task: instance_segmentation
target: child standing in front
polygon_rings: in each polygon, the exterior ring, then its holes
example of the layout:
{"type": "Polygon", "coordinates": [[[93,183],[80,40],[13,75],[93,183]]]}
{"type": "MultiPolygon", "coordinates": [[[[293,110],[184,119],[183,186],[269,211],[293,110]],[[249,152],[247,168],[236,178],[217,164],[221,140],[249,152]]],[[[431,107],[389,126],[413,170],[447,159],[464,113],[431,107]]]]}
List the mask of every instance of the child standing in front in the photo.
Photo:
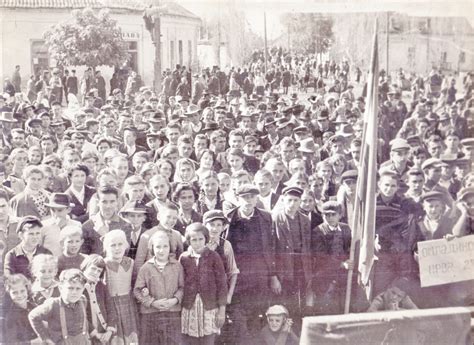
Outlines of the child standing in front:
{"type": "Polygon", "coordinates": [[[86,278],[80,270],[74,269],[62,271],[59,280],[60,297],[50,298],[30,312],[28,318],[33,329],[40,338],[43,344],[82,345],[90,344],[89,331],[89,327],[86,314],[85,300],[82,294],[85,288],[86,278]]]}
{"type": "Polygon", "coordinates": [[[131,293],[133,265],[133,259],[125,256],[126,251],[129,246],[125,233],[121,230],[110,230],[104,237],[103,244],[105,252],[106,272],[106,282],[113,306],[110,311],[110,317],[116,320],[117,326],[117,337],[121,339],[121,344],[134,344],[138,343],[137,321],[136,305],[131,293]]]}
{"type": "Polygon", "coordinates": [[[35,306],[29,298],[29,296],[31,285],[30,281],[22,274],[13,274],[6,279],[5,286],[7,294],[6,295],[2,310],[3,316],[0,340],[2,344],[20,344],[31,343],[29,342],[37,337],[30,325],[28,319],[28,314],[35,306]]]}
{"type": "Polygon", "coordinates": [[[57,297],[60,295],[57,281],[55,280],[57,273],[57,258],[50,254],[39,254],[32,259],[31,270],[35,279],[32,285],[32,299],[36,305],[40,305],[47,299],[51,297],[57,297]]]}
{"type": "Polygon", "coordinates": [[[83,236],[82,228],[75,226],[67,226],[61,230],[60,237],[60,242],[62,246],[62,254],[58,258],[58,275],[64,270],[73,268],[80,269],[82,263],[86,257],[86,255],[79,252],[84,241],[83,236]]]}
{"type": "Polygon", "coordinates": [[[209,233],[206,227],[201,223],[193,223],[187,227],[185,236],[189,246],[188,250],[180,256],[180,261],[184,270],[184,294],[182,302],[181,327],[184,344],[189,345],[200,344],[213,345],[216,337],[225,321],[225,310],[227,299],[227,288],[226,275],[222,261],[218,254],[208,248],[206,244],[209,240],[209,233]]]}
{"type": "Polygon", "coordinates": [[[140,344],[165,344],[167,345],[180,344],[181,332],[181,322],[180,318],[181,302],[183,296],[184,274],[183,267],[174,257],[170,257],[170,240],[167,234],[163,232],[156,232],[150,239],[151,248],[154,256],[150,259],[140,268],[134,290],[134,294],[140,305],[140,344]]]}

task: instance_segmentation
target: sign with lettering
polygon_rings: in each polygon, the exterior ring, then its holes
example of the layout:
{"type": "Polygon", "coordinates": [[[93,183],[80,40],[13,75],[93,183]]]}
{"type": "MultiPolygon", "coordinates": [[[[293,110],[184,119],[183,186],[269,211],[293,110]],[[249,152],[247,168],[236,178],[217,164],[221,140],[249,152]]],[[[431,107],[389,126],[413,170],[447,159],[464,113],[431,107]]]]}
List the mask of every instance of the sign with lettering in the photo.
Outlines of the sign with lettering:
{"type": "Polygon", "coordinates": [[[418,242],[418,250],[421,286],[424,287],[464,281],[474,279],[474,235],[448,240],[444,239],[418,242]]]}
{"type": "Polygon", "coordinates": [[[140,36],[138,32],[126,32],[122,31],[122,38],[125,39],[139,39],[140,36]]]}

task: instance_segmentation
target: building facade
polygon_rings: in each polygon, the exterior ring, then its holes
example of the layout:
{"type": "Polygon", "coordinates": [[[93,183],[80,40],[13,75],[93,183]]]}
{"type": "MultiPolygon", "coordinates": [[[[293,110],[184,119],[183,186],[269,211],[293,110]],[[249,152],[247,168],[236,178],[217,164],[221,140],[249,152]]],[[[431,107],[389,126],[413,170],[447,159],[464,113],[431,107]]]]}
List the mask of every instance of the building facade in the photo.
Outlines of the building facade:
{"type": "Polygon", "coordinates": [[[431,17],[413,16],[397,13],[380,13],[329,14],[334,20],[333,32],[334,40],[329,52],[329,57],[338,60],[347,59],[353,64],[362,68],[369,65],[370,57],[370,47],[372,39],[375,17],[378,21],[379,55],[379,61],[381,68],[388,69],[393,72],[401,68],[409,73],[428,73],[434,66],[448,73],[465,73],[474,69],[474,30],[467,18],[459,17],[431,17]]]}
{"type": "MultiPolygon", "coordinates": [[[[42,34],[55,24],[71,18],[71,10],[89,7],[96,10],[103,8],[109,8],[112,16],[117,21],[117,25],[121,28],[123,39],[127,42],[130,58],[126,65],[118,67],[136,71],[148,86],[153,84],[155,47],[152,41],[150,34],[145,27],[143,16],[144,8],[151,4],[136,0],[103,1],[99,0],[0,0],[0,77],[5,78],[11,76],[16,64],[21,66],[22,84],[25,85],[30,75],[39,73],[43,70],[57,66],[50,57],[42,34]]],[[[175,2],[166,2],[160,4],[165,13],[161,16],[161,61],[162,71],[167,68],[174,69],[176,64],[191,66],[197,65],[197,44],[201,19],[175,2]]],[[[106,80],[110,79],[114,71],[113,67],[102,66],[97,70],[101,70],[106,80]]],[[[81,77],[84,66],[67,66],[76,70],[81,77]]]]}

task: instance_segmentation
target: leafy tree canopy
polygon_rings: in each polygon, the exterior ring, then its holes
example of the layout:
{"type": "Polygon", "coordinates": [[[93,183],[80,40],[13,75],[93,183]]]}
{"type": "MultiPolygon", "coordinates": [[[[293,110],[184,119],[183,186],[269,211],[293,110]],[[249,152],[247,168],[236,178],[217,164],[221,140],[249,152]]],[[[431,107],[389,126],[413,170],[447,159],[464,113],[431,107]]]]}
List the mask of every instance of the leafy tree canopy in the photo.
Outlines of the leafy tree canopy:
{"type": "Polygon", "coordinates": [[[332,29],[333,25],[333,20],[329,17],[321,15],[317,13],[285,13],[280,19],[283,26],[289,29],[292,49],[299,51],[302,53],[324,53],[328,51],[333,39],[333,33],[332,29]]]}
{"type": "Polygon", "coordinates": [[[43,34],[51,56],[56,61],[58,65],[67,66],[73,66],[84,65],[94,68],[101,65],[114,66],[120,66],[128,59],[127,44],[122,37],[121,30],[117,25],[116,20],[112,19],[108,10],[103,8],[97,15],[90,7],[85,9],[72,11],[72,18],[64,22],[59,23],[51,27],[52,28],[43,34]]]}

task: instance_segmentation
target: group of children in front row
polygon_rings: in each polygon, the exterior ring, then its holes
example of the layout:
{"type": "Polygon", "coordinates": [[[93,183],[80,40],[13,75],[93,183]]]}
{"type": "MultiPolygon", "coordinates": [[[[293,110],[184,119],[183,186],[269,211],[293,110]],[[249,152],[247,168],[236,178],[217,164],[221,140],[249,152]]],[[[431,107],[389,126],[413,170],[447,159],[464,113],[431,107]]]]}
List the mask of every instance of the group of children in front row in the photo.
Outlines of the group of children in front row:
{"type": "MultiPolygon", "coordinates": [[[[79,253],[82,242],[82,229],[73,226],[62,229],[61,236],[64,252],[58,259],[46,251],[40,254],[41,248],[36,231],[41,229],[41,221],[32,217],[21,222],[17,230],[26,259],[18,265],[29,261],[29,267],[25,267],[24,274],[18,273],[7,275],[6,286],[7,300],[3,307],[4,317],[3,342],[8,344],[19,343],[70,344],[213,344],[225,321],[229,289],[229,279],[226,274],[224,252],[208,245],[209,241],[218,242],[227,220],[221,211],[208,211],[203,218],[203,223],[193,223],[187,227],[185,235],[189,248],[178,258],[173,254],[176,249],[168,234],[159,230],[150,237],[150,249],[153,256],[142,266],[135,278],[133,260],[125,255],[129,245],[123,230],[111,230],[103,238],[105,257],[95,254],[87,256],[79,253]],[[59,273],[59,282],[55,279],[59,273]]],[[[267,311],[268,325],[261,330],[259,344],[298,344],[298,339],[291,331],[291,321],[288,317],[288,311],[282,306],[273,306],[267,311]]]]}

